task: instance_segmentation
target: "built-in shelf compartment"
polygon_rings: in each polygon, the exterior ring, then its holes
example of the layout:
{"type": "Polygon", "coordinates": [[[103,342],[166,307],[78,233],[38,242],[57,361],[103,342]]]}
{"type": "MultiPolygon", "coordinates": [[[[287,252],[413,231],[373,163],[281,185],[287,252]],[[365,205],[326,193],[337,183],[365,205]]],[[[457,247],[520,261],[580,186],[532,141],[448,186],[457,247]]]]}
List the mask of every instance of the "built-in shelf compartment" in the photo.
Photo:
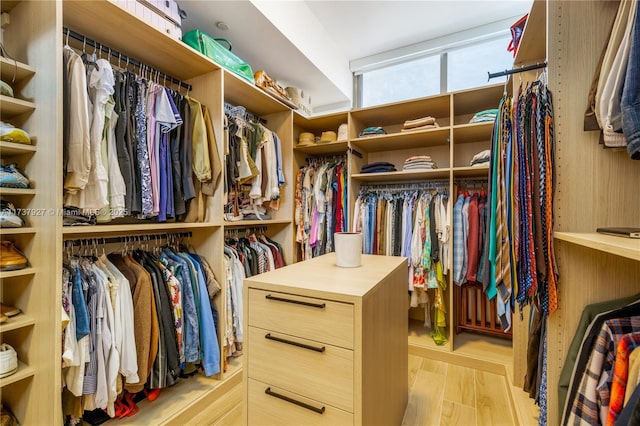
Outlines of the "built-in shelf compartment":
{"type": "Polygon", "coordinates": [[[379,173],[367,173],[353,174],[352,177],[355,181],[373,183],[377,182],[381,183],[390,182],[407,182],[442,178],[443,179],[448,179],[450,170],[449,168],[442,168],[440,169],[421,170],[413,171],[403,171],[379,173]]]}
{"type": "Polygon", "coordinates": [[[14,117],[21,114],[34,111],[36,108],[36,104],[32,102],[14,98],[8,96],[0,95],[0,109],[1,115],[3,119],[14,117]]]}
{"type": "Polygon", "coordinates": [[[3,279],[16,277],[32,275],[36,273],[36,268],[30,267],[28,267],[23,269],[11,271],[0,271],[0,279],[3,279]]]}
{"type": "Polygon", "coordinates": [[[22,314],[21,314],[8,318],[4,323],[0,324],[0,333],[19,329],[31,326],[35,324],[35,319],[28,315],[22,314]]]}
{"type": "Polygon", "coordinates": [[[4,157],[25,154],[31,154],[36,152],[36,146],[28,144],[16,143],[14,142],[0,141],[0,156],[4,157]]]}
{"type": "Polygon", "coordinates": [[[212,228],[219,227],[219,224],[207,223],[194,223],[177,222],[173,223],[153,223],[131,224],[96,225],[90,226],[67,226],[63,227],[63,235],[86,235],[110,233],[115,233],[130,232],[138,234],[143,232],[181,230],[185,230],[205,228],[212,228]]]}
{"type": "Polygon", "coordinates": [[[35,374],[35,370],[27,365],[21,361],[18,361],[18,367],[17,371],[13,374],[9,376],[0,379],[0,388],[27,378],[32,376],[35,374]]]}
{"type": "Polygon", "coordinates": [[[596,250],[627,258],[638,261],[640,261],[640,239],[627,238],[623,237],[618,237],[604,234],[592,233],[554,232],[554,236],[556,240],[564,241],[596,250]]]}
{"type": "MultiPolygon", "coordinates": [[[[34,68],[26,64],[4,57],[0,57],[0,75],[3,81],[11,84],[15,76],[15,83],[26,79],[34,75],[36,71],[34,68]]],[[[3,7],[5,2],[3,0],[3,7]]]]}

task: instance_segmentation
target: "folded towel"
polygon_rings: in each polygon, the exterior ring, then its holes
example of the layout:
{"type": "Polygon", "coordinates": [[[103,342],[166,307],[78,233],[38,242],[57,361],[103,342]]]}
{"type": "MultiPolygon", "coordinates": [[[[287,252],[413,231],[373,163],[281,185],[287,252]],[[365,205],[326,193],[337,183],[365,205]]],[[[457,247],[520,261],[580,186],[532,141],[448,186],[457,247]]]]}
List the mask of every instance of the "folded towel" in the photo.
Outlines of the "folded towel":
{"type": "Polygon", "coordinates": [[[361,168],[361,173],[379,173],[384,172],[397,171],[394,164],[386,162],[376,162],[367,164],[361,168]]]}
{"type": "Polygon", "coordinates": [[[489,161],[490,157],[490,150],[484,150],[474,155],[470,163],[470,165],[472,165],[479,162],[485,161],[489,161]]]}
{"type": "Polygon", "coordinates": [[[429,124],[411,128],[405,128],[401,129],[401,132],[407,132],[424,130],[429,129],[437,128],[440,126],[436,123],[432,123],[434,124],[429,124]]]}

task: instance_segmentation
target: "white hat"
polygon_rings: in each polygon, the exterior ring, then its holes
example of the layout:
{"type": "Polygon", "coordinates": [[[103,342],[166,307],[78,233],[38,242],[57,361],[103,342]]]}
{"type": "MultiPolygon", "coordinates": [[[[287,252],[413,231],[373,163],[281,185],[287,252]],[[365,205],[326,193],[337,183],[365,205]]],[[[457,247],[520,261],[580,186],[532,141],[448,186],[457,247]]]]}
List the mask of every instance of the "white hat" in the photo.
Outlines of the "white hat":
{"type": "Polygon", "coordinates": [[[337,140],[340,141],[346,141],[348,138],[348,128],[347,123],[344,123],[339,126],[338,131],[337,140]]]}

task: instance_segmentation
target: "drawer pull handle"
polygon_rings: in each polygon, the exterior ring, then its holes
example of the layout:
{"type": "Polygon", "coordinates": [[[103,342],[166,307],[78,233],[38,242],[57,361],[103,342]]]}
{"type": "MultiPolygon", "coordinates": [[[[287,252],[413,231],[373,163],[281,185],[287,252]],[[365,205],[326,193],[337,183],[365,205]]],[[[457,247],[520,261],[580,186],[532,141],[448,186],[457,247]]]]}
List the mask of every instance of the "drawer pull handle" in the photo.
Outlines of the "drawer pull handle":
{"type": "Polygon", "coordinates": [[[318,408],[300,401],[290,398],[284,395],[282,395],[272,391],[270,387],[264,390],[266,394],[291,403],[315,412],[322,415],[325,411],[325,407],[318,408]]]}
{"type": "Polygon", "coordinates": [[[277,297],[276,297],[269,294],[265,296],[265,298],[271,300],[303,305],[316,308],[323,309],[327,306],[325,303],[321,303],[321,304],[309,302],[295,300],[277,297]]]}
{"type": "Polygon", "coordinates": [[[268,332],[265,336],[266,339],[272,340],[283,343],[291,345],[318,352],[323,352],[326,350],[325,346],[320,347],[320,348],[302,343],[297,342],[273,336],[269,333],[268,332]]]}

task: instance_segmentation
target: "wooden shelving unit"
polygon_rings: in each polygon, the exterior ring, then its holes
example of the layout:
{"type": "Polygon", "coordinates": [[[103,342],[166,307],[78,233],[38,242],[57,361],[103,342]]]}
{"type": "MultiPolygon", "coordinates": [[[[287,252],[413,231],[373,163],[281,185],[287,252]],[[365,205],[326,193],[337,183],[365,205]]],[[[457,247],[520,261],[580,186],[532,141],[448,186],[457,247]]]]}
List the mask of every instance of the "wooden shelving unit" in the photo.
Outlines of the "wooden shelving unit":
{"type": "Polygon", "coordinates": [[[594,233],[555,232],[554,236],[556,240],[565,241],[580,246],[587,247],[591,249],[638,261],[640,261],[640,239],[636,239],[619,237],[594,233]]]}
{"type": "Polygon", "coordinates": [[[337,154],[345,154],[349,146],[347,141],[340,142],[336,141],[336,142],[323,143],[319,143],[314,145],[308,146],[294,146],[294,152],[299,153],[303,153],[312,156],[317,156],[337,154]]]}
{"type": "Polygon", "coordinates": [[[31,326],[35,324],[35,318],[24,314],[20,314],[14,317],[10,317],[4,324],[0,324],[0,334],[5,332],[15,330],[22,328],[31,326]]]}
{"type": "MultiPolygon", "coordinates": [[[[35,68],[21,62],[4,57],[0,57],[0,75],[3,81],[10,83],[15,79],[15,81],[23,81],[33,76],[36,72],[35,68]]],[[[3,0],[3,11],[5,5],[3,0]]]]}
{"type": "Polygon", "coordinates": [[[0,231],[0,235],[10,235],[31,234],[35,234],[37,231],[37,229],[33,227],[23,227],[19,228],[1,228],[0,231]]]}
{"type": "Polygon", "coordinates": [[[283,225],[290,224],[291,220],[286,219],[282,220],[272,219],[268,219],[264,220],[251,220],[229,221],[225,221],[224,224],[225,228],[232,228],[251,227],[262,226],[279,225],[283,225]]]}
{"type": "Polygon", "coordinates": [[[457,167],[453,168],[454,180],[456,177],[483,178],[488,178],[489,168],[488,164],[484,166],[471,167],[473,166],[466,167],[457,167]]]}
{"type": "Polygon", "coordinates": [[[361,149],[370,152],[379,152],[384,151],[397,150],[448,144],[449,140],[450,130],[448,126],[430,129],[417,131],[394,133],[352,139],[350,143],[361,149]]]}
{"type": "Polygon", "coordinates": [[[16,116],[34,111],[36,108],[36,104],[32,102],[3,95],[0,95],[0,103],[2,106],[1,113],[2,119],[9,119],[16,116]]]}
{"type": "Polygon", "coordinates": [[[173,231],[197,229],[203,229],[220,227],[220,224],[206,223],[192,223],[177,222],[173,223],[151,223],[129,224],[116,224],[112,225],[108,224],[102,225],[76,226],[63,226],[63,235],[68,236],[82,235],[86,236],[109,233],[124,233],[126,232],[138,234],[163,231],[173,231]]]}
{"type": "Polygon", "coordinates": [[[36,152],[36,146],[32,145],[12,142],[0,141],[0,154],[3,158],[8,156],[12,156],[26,154],[32,154],[36,152]]]}
{"type": "Polygon", "coordinates": [[[0,196],[9,195],[18,195],[31,196],[36,195],[36,190],[32,188],[22,189],[24,188],[9,188],[4,187],[0,188],[0,196]]]}
{"type": "Polygon", "coordinates": [[[401,171],[381,173],[360,173],[351,175],[351,179],[364,183],[388,183],[411,182],[426,180],[430,180],[442,178],[449,178],[450,168],[446,168],[444,169],[421,170],[411,171],[401,171]]]}
{"type": "Polygon", "coordinates": [[[35,372],[35,369],[18,360],[18,367],[17,371],[13,374],[4,378],[0,378],[0,389],[6,386],[28,378],[34,376],[35,372]]]}
{"type": "Polygon", "coordinates": [[[28,267],[23,269],[11,271],[0,271],[0,279],[19,277],[33,275],[37,272],[37,269],[33,267],[28,267]]]}

